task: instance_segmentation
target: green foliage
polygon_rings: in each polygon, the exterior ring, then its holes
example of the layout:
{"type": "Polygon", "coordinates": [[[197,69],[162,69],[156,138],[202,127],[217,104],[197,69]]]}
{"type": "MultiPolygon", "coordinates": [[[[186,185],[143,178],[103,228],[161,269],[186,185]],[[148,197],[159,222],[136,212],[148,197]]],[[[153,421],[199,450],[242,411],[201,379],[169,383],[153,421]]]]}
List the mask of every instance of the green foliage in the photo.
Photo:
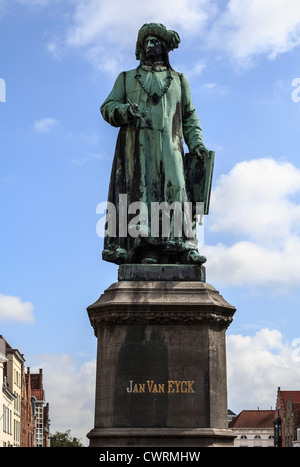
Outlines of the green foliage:
{"type": "Polygon", "coordinates": [[[84,446],[80,441],[78,438],[72,437],[71,436],[70,430],[65,431],[67,432],[56,432],[55,434],[51,435],[51,447],[84,447],[84,446]]]}

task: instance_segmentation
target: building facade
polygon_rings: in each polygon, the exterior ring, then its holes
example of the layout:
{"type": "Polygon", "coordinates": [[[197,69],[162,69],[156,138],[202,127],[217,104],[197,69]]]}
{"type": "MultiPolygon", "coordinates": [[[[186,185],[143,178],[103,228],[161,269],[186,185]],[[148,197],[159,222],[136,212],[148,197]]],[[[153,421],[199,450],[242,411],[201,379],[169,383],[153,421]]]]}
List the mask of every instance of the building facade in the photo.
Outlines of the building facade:
{"type": "Polygon", "coordinates": [[[49,432],[50,428],[49,409],[49,404],[45,400],[45,393],[43,385],[43,370],[40,368],[39,373],[35,374],[31,374],[31,393],[33,400],[36,423],[36,433],[35,437],[36,443],[36,447],[50,447],[50,437],[49,432]]]}
{"type": "Polygon", "coordinates": [[[0,447],[49,447],[50,443],[49,428],[50,428],[49,409],[49,405],[45,400],[45,393],[43,385],[43,373],[41,368],[37,374],[31,374],[29,367],[25,373],[24,361],[25,362],[24,356],[17,349],[13,349],[0,334],[0,382],[1,386],[0,399],[0,447]]]}
{"type": "Polygon", "coordinates": [[[293,447],[300,447],[300,430],[298,427],[297,432],[297,436],[295,441],[293,441],[293,447]]]}
{"type": "Polygon", "coordinates": [[[31,388],[31,381],[30,368],[27,368],[27,373],[25,373],[25,369],[23,366],[22,373],[22,416],[21,425],[22,429],[21,436],[21,447],[36,447],[36,439],[35,432],[36,434],[35,425],[35,410],[34,399],[32,395],[31,388]]]}
{"type": "Polygon", "coordinates": [[[4,338],[0,336],[2,346],[5,350],[5,356],[7,360],[3,366],[5,383],[9,391],[13,393],[14,396],[12,416],[13,447],[21,447],[21,411],[22,389],[22,367],[25,361],[24,356],[20,353],[18,349],[13,349],[4,338]]]}
{"type": "Polygon", "coordinates": [[[234,417],[229,424],[229,428],[233,429],[236,435],[234,442],[234,447],[274,447],[274,426],[273,422],[275,417],[275,410],[243,410],[238,416],[234,417]]]}
{"type": "Polygon", "coordinates": [[[6,376],[4,376],[4,365],[8,361],[5,355],[5,344],[0,340],[0,382],[1,386],[0,395],[0,447],[8,447],[13,446],[13,422],[12,424],[13,416],[13,406],[15,397],[8,387],[7,382],[6,376]]]}
{"type": "Polygon", "coordinates": [[[293,442],[297,441],[297,431],[300,427],[300,391],[282,391],[280,387],[278,387],[276,403],[276,415],[280,425],[280,431],[278,437],[278,445],[281,447],[292,447],[298,444],[293,442]]]}

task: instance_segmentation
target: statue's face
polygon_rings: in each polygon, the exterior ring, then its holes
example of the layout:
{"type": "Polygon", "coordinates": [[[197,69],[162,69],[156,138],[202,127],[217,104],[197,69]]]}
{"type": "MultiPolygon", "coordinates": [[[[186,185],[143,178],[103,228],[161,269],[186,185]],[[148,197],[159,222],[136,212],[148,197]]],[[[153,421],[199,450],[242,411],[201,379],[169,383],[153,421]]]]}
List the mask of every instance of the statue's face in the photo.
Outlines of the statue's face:
{"type": "Polygon", "coordinates": [[[148,36],[145,38],[144,43],[144,47],[146,58],[150,59],[151,60],[162,60],[163,55],[163,51],[162,44],[161,40],[154,36],[148,36]]]}

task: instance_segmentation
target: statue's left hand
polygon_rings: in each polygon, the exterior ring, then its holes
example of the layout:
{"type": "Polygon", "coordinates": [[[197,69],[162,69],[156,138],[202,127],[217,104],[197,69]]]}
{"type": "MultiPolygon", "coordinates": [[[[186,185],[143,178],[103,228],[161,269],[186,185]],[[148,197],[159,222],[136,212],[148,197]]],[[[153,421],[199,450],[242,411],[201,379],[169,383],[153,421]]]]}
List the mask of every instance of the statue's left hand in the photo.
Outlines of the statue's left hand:
{"type": "Polygon", "coordinates": [[[200,146],[196,146],[193,151],[200,159],[203,159],[205,156],[210,157],[210,154],[208,149],[203,145],[198,145],[200,146]]]}

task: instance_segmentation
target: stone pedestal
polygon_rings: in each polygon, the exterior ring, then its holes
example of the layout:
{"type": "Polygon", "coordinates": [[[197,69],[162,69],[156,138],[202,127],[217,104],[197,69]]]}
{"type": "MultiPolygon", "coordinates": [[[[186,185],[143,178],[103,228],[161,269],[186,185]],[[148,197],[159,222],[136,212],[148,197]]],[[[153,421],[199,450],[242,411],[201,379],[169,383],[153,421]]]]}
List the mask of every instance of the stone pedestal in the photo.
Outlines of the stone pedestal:
{"type": "Polygon", "coordinates": [[[159,266],[125,265],[119,268],[119,280],[108,288],[96,303],[88,307],[88,314],[98,340],[95,417],[94,429],[88,434],[91,446],[169,446],[233,446],[234,433],[228,430],[225,333],[235,311],[211,285],[204,282],[205,270],[197,266],[159,266]]]}

